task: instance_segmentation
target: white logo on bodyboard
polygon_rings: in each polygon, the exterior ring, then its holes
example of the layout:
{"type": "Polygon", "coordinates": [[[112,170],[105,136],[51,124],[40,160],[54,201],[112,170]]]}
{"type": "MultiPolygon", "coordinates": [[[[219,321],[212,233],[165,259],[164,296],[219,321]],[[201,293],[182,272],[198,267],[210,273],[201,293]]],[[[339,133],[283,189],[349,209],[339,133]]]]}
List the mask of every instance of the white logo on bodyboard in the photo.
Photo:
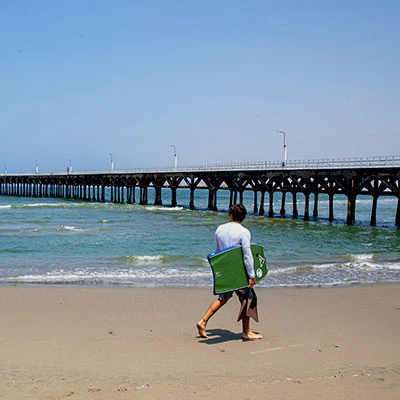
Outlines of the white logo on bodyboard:
{"type": "Polygon", "coordinates": [[[266,260],[266,259],[259,254],[256,255],[258,259],[260,264],[260,268],[262,268],[266,260]]]}
{"type": "Polygon", "coordinates": [[[261,256],[260,254],[256,254],[256,256],[258,259],[260,266],[256,271],[256,274],[258,278],[262,278],[263,274],[263,270],[262,269],[264,265],[266,260],[265,257],[261,256]]]}

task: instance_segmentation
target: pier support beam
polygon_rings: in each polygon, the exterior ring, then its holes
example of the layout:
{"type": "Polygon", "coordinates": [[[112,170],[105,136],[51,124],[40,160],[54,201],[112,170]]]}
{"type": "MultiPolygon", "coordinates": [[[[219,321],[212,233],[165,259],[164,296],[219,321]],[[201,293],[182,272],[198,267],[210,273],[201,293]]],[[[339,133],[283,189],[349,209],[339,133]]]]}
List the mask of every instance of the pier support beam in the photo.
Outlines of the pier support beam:
{"type": "Polygon", "coordinates": [[[155,187],[155,192],[154,205],[158,205],[156,206],[162,205],[162,187],[155,187]]]}
{"type": "Polygon", "coordinates": [[[243,195],[244,191],[242,190],[240,190],[239,194],[240,192],[240,202],[238,203],[243,204],[243,195]]]}
{"type": "Polygon", "coordinates": [[[265,211],[264,208],[265,195],[265,191],[261,191],[261,197],[260,201],[259,214],[260,216],[264,216],[265,211]]]}
{"type": "Polygon", "coordinates": [[[208,209],[211,211],[218,211],[217,204],[217,190],[213,189],[209,189],[208,202],[208,209]]]}
{"type": "Polygon", "coordinates": [[[177,187],[173,186],[171,186],[171,207],[176,207],[177,205],[177,187]]]}
{"type": "Polygon", "coordinates": [[[297,200],[297,194],[294,190],[292,193],[293,215],[292,219],[297,219],[298,217],[297,200]]]}
{"type": "Polygon", "coordinates": [[[189,208],[190,210],[194,210],[195,209],[194,200],[195,187],[190,187],[190,191],[189,208]]]}
{"type": "Polygon", "coordinates": [[[131,202],[132,204],[136,203],[136,185],[132,187],[131,190],[131,202]]]}
{"type": "Polygon", "coordinates": [[[148,187],[146,186],[141,186],[140,189],[140,205],[147,205],[148,203],[148,187]]]}
{"type": "Polygon", "coordinates": [[[130,186],[128,187],[127,188],[127,202],[128,204],[132,204],[135,203],[135,186],[130,186]]]}
{"type": "Polygon", "coordinates": [[[254,199],[253,203],[254,201],[253,212],[256,214],[258,211],[257,196],[257,190],[254,190],[254,199]]]}
{"type": "Polygon", "coordinates": [[[328,204],[329,209],[329,213],[328,218],[329,222],[333,222],[334,221],[334,217],[333,200],[334,195],[333,193],[329,193],[328,200],[329,206],[328,204]]]}
{"type": "Polygon", "coordinates": [[[281,205],[280,214],[281,216],[285,216],[286,212],[285,206],[286,198],[286,192],[284,191],[283,190],[282,195],[281,205]]]}
{"type": "Polygon", "coordinates": [[[372,202],[372,206],[370,222],[370,226],[376,226],[376,221],[377,205],[378,197],[377,195],[373,195],[372,202]]]}
{"type": "Polygon", "coordinates": [[[271,219],[274,215],[273,206],[273,199],[274,193],[273,191],[269,191],[269,208],[268,215],[271,219]]]}
{"type": "Polygon", "coordinates": [[[347,225],[352,225],[355,220],[355,210],[356,200],[356,196],[352,194],[349,194],[348,197],[347,217],[347,225]]]}
{"type": "Polygon", "coordinates": [[[316,191],[314,194],[314,204],[313,213],[313,217],[316,218],[318,217],[318,194],[316,191]]]}
{"type": "Polygon", "coordinates": [[[304,221],[309,221],[309,201],[310,195],[308,192],[304,194],[305,198],[304,215],[304,221]]]}

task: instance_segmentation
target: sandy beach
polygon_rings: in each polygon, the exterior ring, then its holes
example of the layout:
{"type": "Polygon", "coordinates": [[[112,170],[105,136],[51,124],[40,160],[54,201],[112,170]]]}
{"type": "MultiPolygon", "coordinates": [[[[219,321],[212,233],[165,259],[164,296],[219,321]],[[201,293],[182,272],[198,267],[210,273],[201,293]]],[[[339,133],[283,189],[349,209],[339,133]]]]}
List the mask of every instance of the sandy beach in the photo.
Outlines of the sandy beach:
{"type": "Polygon", "coordinates": [[[251,323],[254,330],[264,335],[263,340],[242,342],[240,332],[241,325],[235,321],[239,310],[239,302],[234,298],[209,321],[208,340],[199,337],[195,325],[214,298],[210,289],[164,289],[49,287],[0,287],[0,399],[193,399],[197,398],[218,399],[224,398],[243,399],[400,399],[400,284],[342,288],[306,289],[258,289],[260,323],[251,323]]]}

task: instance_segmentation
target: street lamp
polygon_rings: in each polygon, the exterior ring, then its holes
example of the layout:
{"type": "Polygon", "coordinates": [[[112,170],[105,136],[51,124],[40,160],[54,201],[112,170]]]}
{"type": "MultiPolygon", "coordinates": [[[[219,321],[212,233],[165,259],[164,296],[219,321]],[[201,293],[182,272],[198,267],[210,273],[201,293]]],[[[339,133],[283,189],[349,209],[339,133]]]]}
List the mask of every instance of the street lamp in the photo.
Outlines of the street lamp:
{"type": "Polygon", "coordinates": [[[174,167],[176,170],[177,166],[177,157],[176,146],[174,145],[170,145],[170,147],[173,147],[174,151],[174,167]]]}
{"type": "Polygon", "coordinates": [[[68,172],[71,173],[72,171],[72,161],[70,160],[68,160],[69,162],[68,172]]]}
{"type": "Polygon", "coordinates": [[[39,173],[39,169],[37,160],[33,160],[35,161],[35,173],[38,174],[39,173]]]}
{"type": "Polygon", "coordinates": [[[282,130],[278,130],[277,133],[283,134],[283,142],[284,156],[284,160],[282,166],[285,167],[287,160],[287,154],[286,137],[286,132],[282,130]]]}
{"type": "Polygon", "coordinates": [[[111,172],[115,171],[114,170],[114,161],[112,153],[109,153],[109,154],[111,158],[111,172]]]}

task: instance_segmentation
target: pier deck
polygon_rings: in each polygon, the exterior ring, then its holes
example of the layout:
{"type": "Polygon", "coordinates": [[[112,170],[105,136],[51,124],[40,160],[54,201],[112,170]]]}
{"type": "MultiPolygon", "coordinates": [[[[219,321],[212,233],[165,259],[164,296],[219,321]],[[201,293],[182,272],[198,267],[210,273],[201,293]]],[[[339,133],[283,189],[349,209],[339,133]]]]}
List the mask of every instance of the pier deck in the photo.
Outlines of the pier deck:
{"type": "Polygon", "coordinates": [[[335,195],[342,194],[347,197],[347,224],[351,225],[355,220],[356,202],[357,196],[363,195],[372,196],[370,226],[376,225],[377,205],[380,196],[392,196],[398,199],[394,224],[400,228],[400,156],[398,157],[379,157],[350,159],[291,161],[286,163],[278,162],[263,162],[188,166],[176,168],[143,169],[129,170],[18,174],[0,174],[0,195],[40,197],[70,198],[89,201],[148,204],[148,190],[154,190],[154,205],[163,205],[162,189],[169,188],[171,192],[171,207],[177,206],[177,188],[185,189],[190,191],[189,209],[195,209],[195,190],[208,190],[208,210],[217,211],[217,196],[219,190],[228,190],[230,194],[230,204],[243,201],[243,192],[248,191],[254,192],[254,207],[253,212],[270,217],[274,216],[273,206],[275,193],[282,193],[281,215],[285,216],[285,205],[287,194],[291,195],[293,207],[292,217],[298,219],[297,196],[304,196],[304,205],[303,219],[318,218],[318,196],[323,193],[329,196],[329,222],[334,220],[333,204],[335,195]],[[313,210],[310,209],[310,197],[313,197],[313,210]],[[265,211],[266,197],[268,210],[265,211]]]}

